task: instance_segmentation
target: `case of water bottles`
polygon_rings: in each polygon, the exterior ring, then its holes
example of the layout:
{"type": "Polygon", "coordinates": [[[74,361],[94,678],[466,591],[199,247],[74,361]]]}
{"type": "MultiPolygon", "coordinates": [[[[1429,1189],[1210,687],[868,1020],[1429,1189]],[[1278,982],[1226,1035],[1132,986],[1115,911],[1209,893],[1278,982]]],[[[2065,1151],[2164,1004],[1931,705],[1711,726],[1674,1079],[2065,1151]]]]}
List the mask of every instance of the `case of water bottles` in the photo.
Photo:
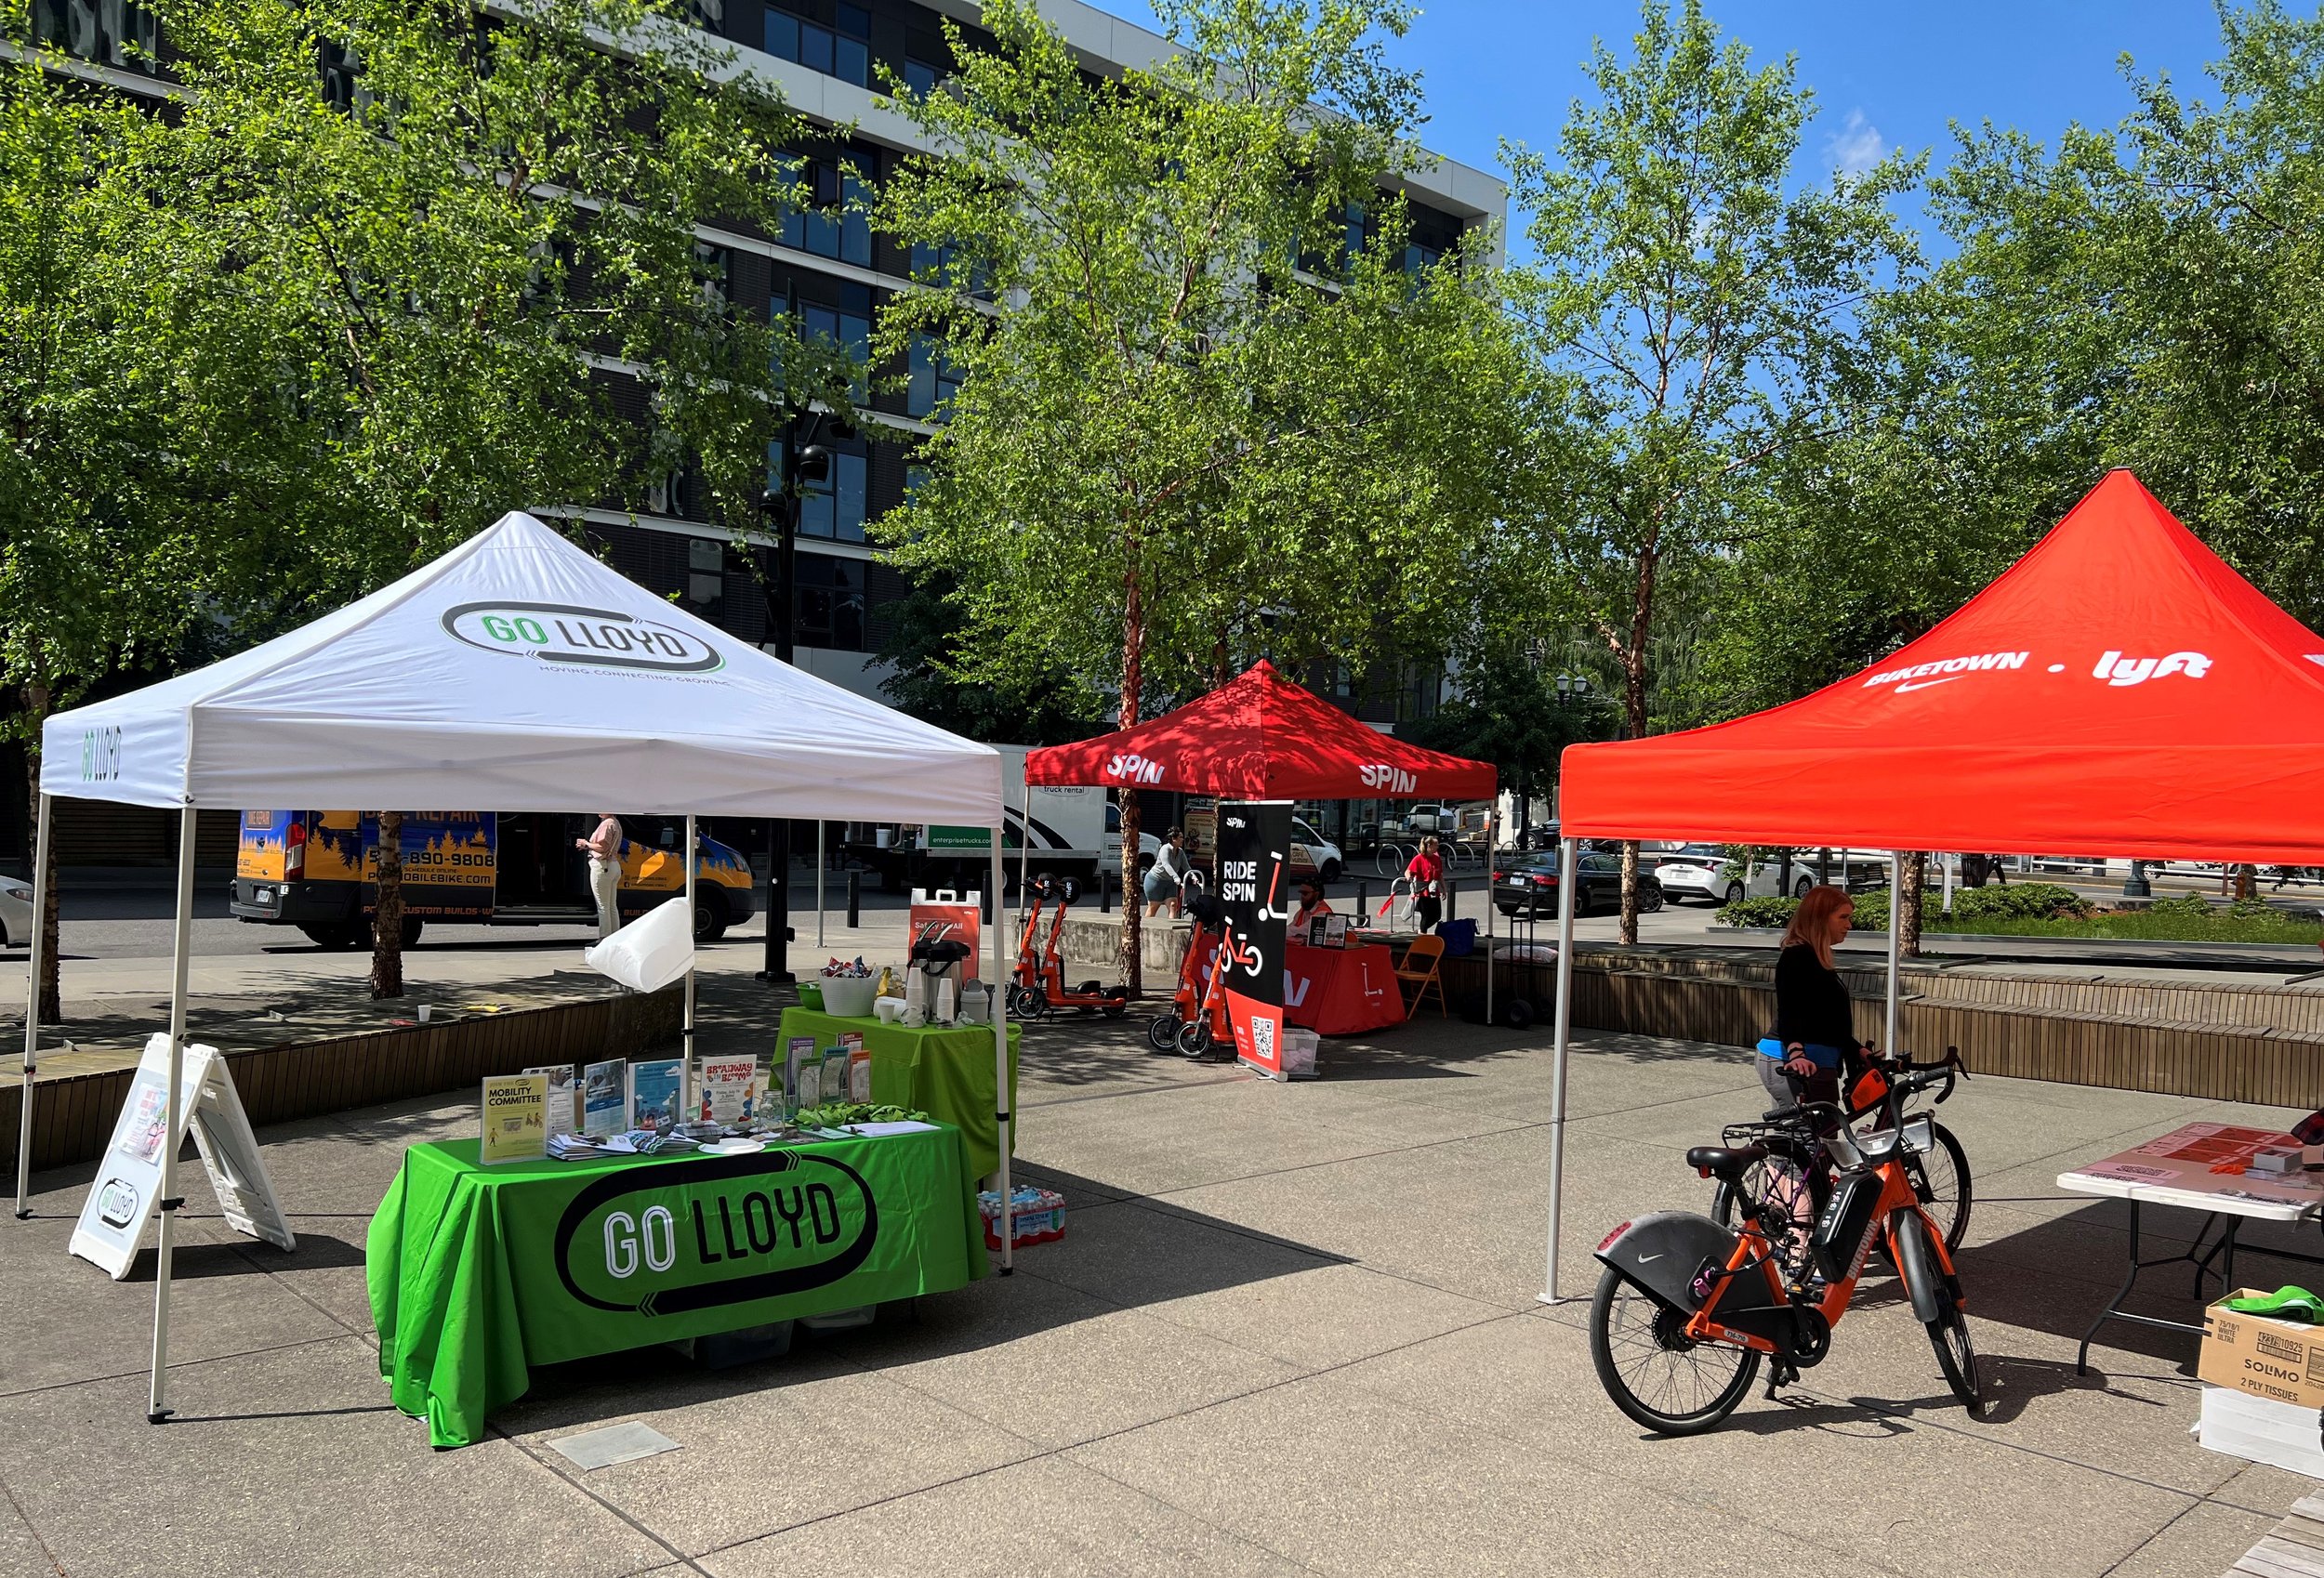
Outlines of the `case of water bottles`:
{"type": "MultiPolygon", "coordinates": [[[[1014,1189],[1011,1199],[1011,1232],[1013,1244],[1018,1248],[1062,1240],[1064,1230],[1064,1198],[1058,1193],[1026,1185],[1014,1189]]],[[[997,1250],[1002,1246],[997,1225],[1002,1206],[997,1190],[985,1190],[978,1196],[987,1249],[997,1250]]]]}

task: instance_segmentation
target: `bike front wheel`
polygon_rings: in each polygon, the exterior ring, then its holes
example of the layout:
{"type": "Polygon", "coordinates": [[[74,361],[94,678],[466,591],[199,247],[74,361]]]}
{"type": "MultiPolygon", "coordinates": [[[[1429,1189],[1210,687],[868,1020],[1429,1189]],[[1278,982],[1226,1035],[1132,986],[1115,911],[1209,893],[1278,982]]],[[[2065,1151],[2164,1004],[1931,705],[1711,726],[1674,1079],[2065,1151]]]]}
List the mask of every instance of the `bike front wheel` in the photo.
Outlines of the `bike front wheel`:
{"type": "Polygon", "coordinates": [[[1692,1435],[1718,1426],[1737,1407],[1757,1376],[1762,1356],[1755,1350],[1723,1344],[1697,1344],[1684,1335],[1685,1315],[1658,1303],[1609,1267],[1603,1274],[1591,1306],[1590,1337],[1593,1366],[1608,1398],[1631,1420],[1657,1435],[1692,1435]]]}
{"type": "Polygon", "coordinates": [[[1907,1165],[1928,1214],[1939,1230],[1948,1253],[1958,1249],[1965,1236],[1974,1203],[1972,1178],[1964,1150],[1949,1129],[1933,1122],[1934,1150],[1908,1157],[1907,1165]]]}

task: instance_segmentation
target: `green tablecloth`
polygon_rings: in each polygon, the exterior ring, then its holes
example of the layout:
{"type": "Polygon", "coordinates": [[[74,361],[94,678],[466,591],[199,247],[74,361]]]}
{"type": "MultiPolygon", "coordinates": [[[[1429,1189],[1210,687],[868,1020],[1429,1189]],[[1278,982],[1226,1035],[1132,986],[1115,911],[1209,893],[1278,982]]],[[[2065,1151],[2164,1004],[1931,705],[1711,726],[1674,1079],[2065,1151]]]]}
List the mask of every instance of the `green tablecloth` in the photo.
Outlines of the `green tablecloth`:
{"type": "Polygon", "coordinates": [[[450,1448],[480,1440],[487,1415],[527,1391],[530,1367],[957,1288],[986,1272],[983,1230],[957,1130],[944,1129],[809,1144],[732,1157],[685,1155],[479,1165],[475,1139],[414,1146],[370,1225],[365,1264],[383,1373],[397,1408],[428,1420],[431,1445],[450,1448]]]}
{"type": "MultiPolygon", "coordinates": [[[[793,1036],[813,1035],[819,1048],[834,1045],[842,1032],[860,1032],[872,1057],[873,1101],[927,1111],[933,1120],[959,1127],[974,1175],[983,1178],[997,1170],[999,1161],[992,1030],[988,1027],[908,1029],[880,1023],[876,1018],[848,1018],[794,1006],[782,1011],[771,1081],[779,1082],[783,1058],[793,1036]]],[[[1009,1027],[1010,1054],[1010,1111],[1016,1112],[1017,1063],[1023,1026],[1012,1021],[1009,1027]]],[[[1014,1154],[1016,1133],[1012,1124],[1011,1151],[1014,1154]]]]}

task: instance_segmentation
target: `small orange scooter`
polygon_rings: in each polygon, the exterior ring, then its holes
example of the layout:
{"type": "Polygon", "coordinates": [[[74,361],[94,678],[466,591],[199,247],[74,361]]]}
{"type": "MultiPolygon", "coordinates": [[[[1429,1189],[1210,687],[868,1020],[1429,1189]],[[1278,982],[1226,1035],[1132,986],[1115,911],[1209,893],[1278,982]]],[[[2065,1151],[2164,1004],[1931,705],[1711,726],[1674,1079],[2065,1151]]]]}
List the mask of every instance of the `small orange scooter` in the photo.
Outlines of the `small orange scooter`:
{"type": "Polygon", "coordinates": [[[1157,1053],[1179,1053],[1181,1032],[1204,1014],[1205,991],[1217,967],[1217,956],[1225,933],[1222,905],[1205,892],[1199,870],[1188,873],[1184,886],[1186,912],[1192,922],[1189,938],[1182,955],[1171,1007],[1151,1019],[1148,1031],[1150,1046],[1157,1053]]]}
{"type": "Polygon", "coordinates": [[[1103,987],[1095,979],[1070,989],[1064,984],[1061,933],[1071,903],[1071,894],[1046,876],[1037,884],[1021,952],[1012,1006],[1021,1019],[1033,1019],[1055,1010],[1068,1007],[1101,1012],[1109,1019],[1124,1016],[1129,1001],[1127,987],[1103,987]],[[1057,900],[1045,949],[1037,965],[1032,958],[1032,940],[1037,929],[1040,900],[1051,897],[1057,900]],[[1028,966],[1033,966],[1033,980],[1026,984],[1022,978],[1028,966]]]}

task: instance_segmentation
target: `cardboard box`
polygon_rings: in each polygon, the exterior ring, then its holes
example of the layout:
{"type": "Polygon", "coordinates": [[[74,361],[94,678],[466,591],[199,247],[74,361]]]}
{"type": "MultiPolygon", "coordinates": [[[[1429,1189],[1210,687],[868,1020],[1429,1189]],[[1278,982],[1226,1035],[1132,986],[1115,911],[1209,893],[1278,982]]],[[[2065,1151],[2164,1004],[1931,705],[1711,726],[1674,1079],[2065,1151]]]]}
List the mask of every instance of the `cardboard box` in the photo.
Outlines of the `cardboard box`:
{"type": "MultiPolygon", "coordinates": [[[[2200,1347],[2198,1374],[2204,1382],[2311,1411],[2324,1410],[2324,1328],[2239,1313],[2225,1308],[2224,1299],[2206,1309],[2207,1331],[2200,1347]]],[[[2239,1290],[2228,1297],[2253,1297],[2251,1292],[2239,1290]]]]}
{"type": "Polygon", "coordinates": [[[2324,1479],[2324,1450],[2317,1412],[2221,1387],[2205,1387],[2203,1392],[2198,1434],[2200,1445],[2209,1450],[2279,1467],[2312,1478],[2324,1479]]]}

